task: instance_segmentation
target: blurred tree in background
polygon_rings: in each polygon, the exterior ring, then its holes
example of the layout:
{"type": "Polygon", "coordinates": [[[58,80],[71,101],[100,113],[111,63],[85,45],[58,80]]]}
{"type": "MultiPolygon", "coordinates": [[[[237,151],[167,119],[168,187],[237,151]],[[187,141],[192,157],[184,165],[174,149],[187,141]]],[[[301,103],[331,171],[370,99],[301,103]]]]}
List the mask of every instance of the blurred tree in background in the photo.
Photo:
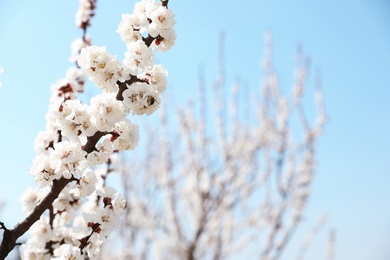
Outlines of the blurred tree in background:
{"type": "MultiPolygon", "coordinates": [[[[124,195],[127,201],[125,220],[119,234],[121,243],[116,236],[112,242],[116,246],[122,245],[115,255],[112,250],[104,251],[102,260],[112,256],[118,259],[232,259],[238,256],[255,256],[260,259],[278,259],[294,236],[294,232],[302,221],[305,208],[312,189],[312,182],[316,169],[316,150],[318,141],[326,121],[326,116],[319,79],[315,83],[315,94],[316,116],[311,120],[306,116],[304,106],[304,93],[308,84],[310,64],[308,59],[298,50],[295,72],[295,83],[290,92],[286,94],[282,93],[275,68],[272,63],[272,50],[271,35],[266,33],[264,57],[262,61],[264,72],[260,88],[251,91],[237,81],[230,90],[226,90],[222,34],[220,46],[220,69],[210,95],[200,74],[198,99],[189,101],[186,105],[174,106],[170,101],[160,114],[160,123],[151,126],[143,149],[131,153],[129,157],[119,157],[111,162],[107,172],[121,172],[124,195]]],[[[297,258],[301,259],[311,238],[304,243],[297,258]]],[[[326,219],[321,219],[314,232],[321,227],[326,219]]],[[[331,251],[328,259],[332,259],[331,251]]]]}

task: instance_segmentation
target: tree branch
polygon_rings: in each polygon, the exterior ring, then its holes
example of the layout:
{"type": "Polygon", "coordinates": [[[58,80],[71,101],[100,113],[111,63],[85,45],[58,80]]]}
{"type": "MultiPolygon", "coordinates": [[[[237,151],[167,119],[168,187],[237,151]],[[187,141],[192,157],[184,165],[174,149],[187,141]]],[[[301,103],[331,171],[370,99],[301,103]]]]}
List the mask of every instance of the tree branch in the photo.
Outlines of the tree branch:
{"type": "Polygon", "coordinates": [[[91,228],[92,228],[92,229],[91,233],[87,236],[81,239],[80,240],[81,243],[79,247],[80,251],[82,251],[88,244],[89,239],[90,239],[93,234],[93,233],[98,232],[99,229],[100,231],[100,224],[98,223],[94,223],[91,228]]]}
{"type": "Polygon", "coordinates": [[[63,189],[70,181],[69,179],[61,178],[61,179],[53,181],[53,185],[51,191],[47,195],[22,222],[18,223],[13,229],[9,230],[5,230],[3,236],[3,240],[0,247],[0,259],[3,260],[8,255],[10,251],[12,251],[16,244],[16,240],[26,232],[41,216],[52,204],[54,200],[58,197],[59,194],[63,189]]]}
{"type": "MultiPolygon", "coordinates": [[[[43,200],[39,202],[32,212],[21,222],[17,224],[14,228],[9,230],[5,228],[3,224],[2,227],[4,230],[3,239],[0,246],[0,260],[3,260],[13,250],[16,245],[16,240],[29,230],[32,225],[38,220],[39,220],[42,214],[49,208],[60,193],[64,189],[66,185],[72,181],[72,179],[66,179],[62,177],[62,178],[53,181],[52,187],[50,191],[43,200]]],[[[102,136],[106,134],[105,132],[96,132],[93,136],[89,137],[87,143],[84,145],[83,150],[90,154],[95,148],[95,146],[102,136]]]]}

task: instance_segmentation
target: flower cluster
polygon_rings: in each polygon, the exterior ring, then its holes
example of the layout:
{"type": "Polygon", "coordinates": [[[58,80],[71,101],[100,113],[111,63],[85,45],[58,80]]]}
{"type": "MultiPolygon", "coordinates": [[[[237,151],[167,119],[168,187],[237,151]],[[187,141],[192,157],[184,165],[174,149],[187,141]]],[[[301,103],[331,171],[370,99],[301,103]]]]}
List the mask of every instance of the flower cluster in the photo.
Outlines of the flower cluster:
{"type": "Polygon", "coordinates": [[[151,114],[158,109],[160,102],[160,95],[166,88],[166,80],[167,72],[162,65],[155,65],[153,51],[165,51],[172,47],[175,39],[173,14],[167,7],[167,1],[159,2],[144,0],[136,5],[132,14],[124,14],[117,31],[128,47],[122,62],[113,55],[107,52],[105,47],[93,46],[90,38],[85,35],[97,1],[80,0],[80,6],[76,16],[76,24],[85,31],[83,37],[72,43],[71,61],[76,61],[78,67],[67,70],[66,77],[53,84],[48,113],[46,117],[47,123],[45,132],[40,132],[34,143],[37,154],[30,171],[40,189],[27,191],[21,200],[27,213],[34,211],[34,207],[48,195],[50,188],[60,181],[65,181],[65,186],[51,205],[48,216],[43,215],[30,230],[31,238],[21,248],[22,259],[84,259],[86,255],[90,258],[97,256],[103,243],[114,228],[118,226],[120,217],[124,212],[127,201],[114,189],[101,184],[98,180],[106,178],[98,173],[98,166],[109,161],[115,152],[135,149],[139,140],[139,128],[127,118],[130,113],[134,115],[151,114]],[[77,94],[83,91],[85,76],[102,89],[102,93],[91,98],[89,105],[81,103],[77,94]]]}
{"type": "MultiPolygon", "coordinates": [[[[174,22],[174,16],[170,8],[169,10],[163,3],[147,0],[143,0],[140,2],[135,4],[134,10],[132,14],[124,14],[120,23],[117,31],[120,35],[122,39],[128,46],[129,53],[131,54],[138,48],[143,48],[141,40],[145,39],[143,35],[148,34],[148,38],[153,41],[145,43],[146,45],[151,44],[156,51],[168,51],[174,44],[176,37],[175,31],[173,30],[174,22]]],[[[140,56],[148,57],[147,48],[144,53],[138,54],[140,56]]]]}
{"type": "Polygon", "coordinates": [[[141,2],[136,4],[132,14],[124,14],[117,30],[127,47],[124,60],[120,62],[111,54],[107,52],[105,47],[92,46],[88,46],[82,50],[78,60],[78,64],[94,83],[108,93],[117,93],[116,99],[123,100],[126,112],[136,115],[151,114],[159,107],[160,101],[159,95],[166,89],[166,80],[167,72],[162,65],[156,65],[153,51],[165,51],[170,49],[174,44],[176,37],[173,27],[174,23],[174,17],[170,9],[169,9],[160,2],[156,2],[147,0],[141,2]]]}
{"type": "Polygon", "coordinates": [[[76,16],[75,22],[77,26],[83,29],[86,29],[89,24],[90,19],[94,16],[94,9],[96,8],[96,4],[97,0],[80,0],[79,2],[79,6],[76,16]]]}
{"type": "MultiPolygon", "coordinates": [[[[90,260],[99,255],[101,247],[114,228],[118,227],[120,218],[124,213],[126,205],[126,200],[113,188],[101,188],[96,190],[97,177],[94,171],[85,171],[81,179],[75,187],[67,186],[55,201],[49,217],[44,216],[31,227],[30,232],[31,236],[27,242],[21,246],[21,255],[22,259],[50,259],[51,255],[55,257],[54,259],[85,259],[84,252],[90,260]],[[92,194],[94,194],[89,201],[89,203],[82,204],[80,198],[92,194]],[[101,198],[102,205],[99,208],[96,204],[97,195],[101,198]],[[77,212],[81,207],[84,212],[82,215],[77,215],[77,212]],[[75,258],[66,258],[71,256],[75,258]]],[[[36,200],[33,192],[27,192],[24,197],[30,199],[27,204],[31,204],[31,202],[36,200]]]]}

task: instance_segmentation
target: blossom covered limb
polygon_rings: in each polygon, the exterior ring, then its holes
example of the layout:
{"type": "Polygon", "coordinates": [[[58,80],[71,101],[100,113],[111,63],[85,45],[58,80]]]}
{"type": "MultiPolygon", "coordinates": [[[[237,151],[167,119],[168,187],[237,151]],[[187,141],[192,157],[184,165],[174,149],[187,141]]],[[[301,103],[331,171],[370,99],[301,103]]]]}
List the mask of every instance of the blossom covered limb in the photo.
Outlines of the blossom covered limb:
{"type": "Polygon", "coordinates": [[[98,185],[98,174],[92,168],[106,162],[114,152],[134,149],[138,144],[140,129],[127,118],[129,112],[134,115],[151,114],[158,109],[160,102],[159,96],[165,89],[167,72],[161,65],[154,65],[154,55],[152,51],[165,51],[172,47],[176,36],[173,29],[174,16],[167,6],[168,1],[157,2],[144,0],[136,4],[132,15],[126,14],[118,28],[118,32],[127,45],[126,57],[123,64],[107,51],[105,47],[91,46],[91,42],[86,33],[96,6],[96,0],[80,0],[80,5],[76,17],[76,23],[83,31],[82,39],[72,44],[72,54],[71,61],[76,61],[78,66],[69,70],[65,78],[53,85],[47,120],[46,130],[38,135],[35,145],[37,155],[30,170],[41,189],[27,192],[22,199],[24,208],[30,213],[26,219],[10,230],[5,230],[0,250],[0,259],[6,257],[16,244],[16,240],[28,230],[33,235],[21,247],[22,259],[55,257],[59,259],[82,259],[87,255],[92,258],[98,255],[102,244],[118,224],[126,206],[126,200],[113,188],[98,185]],[[103,93],[92,98],[89,106],[83,103],[77,98],[77,94],[82,91],[85,76],[102,89],[103,93]],[[77,216],[79,209],[91,194],[103,203],[95,203],[92,208],[84,209],[82,216],[77,216]],[[154,38],[145,42],[139,31],[146,32],[154,38]],[[48,217],[42,214],[49,209],[48,217]]]}
{"type": "Polygon", "coordinates": [[[4,232],[3,240],[0,246],[0,259],[4,259],[13,249],[16,245],[16,240],[26,232],[41,216],[52,204],[54,200],[58,197],[59,194],[63,189],[70,181],[69,179],[61,178],[60,180],[56,180],[53,182],[53,186],[51,190],[48,194],[34,209],[23,221],[19,223],[13,228],[9,230],[4,232]]]}
{"type": "MultiPolygon", "coordinates": [[[[45,211],[51,207],[54,201],[65,187],[69,183],[73,180],[71,179],[61,178],[58,180],[54,180],[53,185],[50,191],[47,195],[33,210],[24,220],[11,229],[6,231],[4,234],[3,242],[0,246],[0,259],[5,258],[11,250],[15,247],[17,239],[29,230],[29,229],[41,216],[45,211]]],[[[99,140],[105,133],[100,132],[96,132],[87,142],[84,147],[84,152],[91,153],[95,148],[96,144],[99,140]]]]}

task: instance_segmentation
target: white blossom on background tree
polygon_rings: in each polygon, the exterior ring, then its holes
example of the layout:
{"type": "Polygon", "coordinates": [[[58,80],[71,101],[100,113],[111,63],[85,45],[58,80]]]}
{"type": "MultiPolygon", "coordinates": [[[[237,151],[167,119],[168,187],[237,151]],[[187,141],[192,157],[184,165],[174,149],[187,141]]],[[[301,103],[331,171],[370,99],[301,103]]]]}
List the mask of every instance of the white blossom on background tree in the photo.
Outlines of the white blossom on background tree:
{"type": "Polygon", "coordinates": [[[22,198],[23,207],[29,215],[10,230],[0,221],[0,228],[4,230],[0,248],[0,259],[4,259],[18,244],[17,240],[28,231],[30,235],[27,241],[20,246],[21,259],[92,259],[99,255],[102,245],[113,230],[117,227],[126,207],[126,200],[117,190],[104,184],[95,167],[108,161],[113,153],[134,149],[138,144],[140,129],[129,120],[128,115],[150,115],[159,108],[161,93],[165,90],[167,73],[163,66],[155,63],[154,52],[167,52],[174,44],[176,36],[173,28],[175,23],[174,15],[168,7],[168,1],[143,0],[135,4],[133,13],[123,15],[117,31],[127,47],[124,60],[120,61],[104,47],[92,45],[92,41],[87,32],[91,19],[95,14],[97,0],[81,0],[76,15],[76,25],[83,30],[81,38],[72,42],[72,52],[70,60],[78,65],[67,70],[66,76],[52,85],[49,106],[46,116],[46,129],[38,135],[35,141],[36,156],[30,171],[36,182],[37,188],[27,190],[22,198]],[[102,89],[102,93],[92,97],[89,104],[83,104],[77,96],[83,91],[85,76],[102,89]]]}
{"type": "MultiPolygon", "coordinates": [[[[122,174],[124,195],[127,201],[124,222],[119,235],[108,247],[118,246],[118,240],[123,244],[118,251],[104,251],[101,258],[130,259],[241,259],[249,255],[251,259],[279,259],[303,218],[316,168],[315,162],[317,142],[326,121],[326,116],[319,81],[315,92],[316,116],[305,116],[304,94],[309,78],[309,61],[298,51],[294,85],[289,94],[282,93],[277,74],[272,63],[272,48],[270,35],[267,33],[265,53],[263,61],[264,75],[259,91],[251,92],[238,83],[233,86],[231,92],[226,92],[223,54],[221,58],[219,74],[214,85],[212,98],[208,98],[203,78],[199,80],[199,100],[179,107],[164,107],[161,113],[161,123],[151,127],[150,137],[141,153],[132,152],[129,157],[118,159],[109,167],[107,173],[118,172],[122,174]],[[175,110],[176,119],[173,124],[168,112],[175,110]]],[[[307,241],[298,256],[302,256],[310,241],[307,241]]],[[[324,223],[323,218],[316,227],[314,235],[324,223]]],[[[220,48],[222,53],[223,43],[220,48]]]]}

